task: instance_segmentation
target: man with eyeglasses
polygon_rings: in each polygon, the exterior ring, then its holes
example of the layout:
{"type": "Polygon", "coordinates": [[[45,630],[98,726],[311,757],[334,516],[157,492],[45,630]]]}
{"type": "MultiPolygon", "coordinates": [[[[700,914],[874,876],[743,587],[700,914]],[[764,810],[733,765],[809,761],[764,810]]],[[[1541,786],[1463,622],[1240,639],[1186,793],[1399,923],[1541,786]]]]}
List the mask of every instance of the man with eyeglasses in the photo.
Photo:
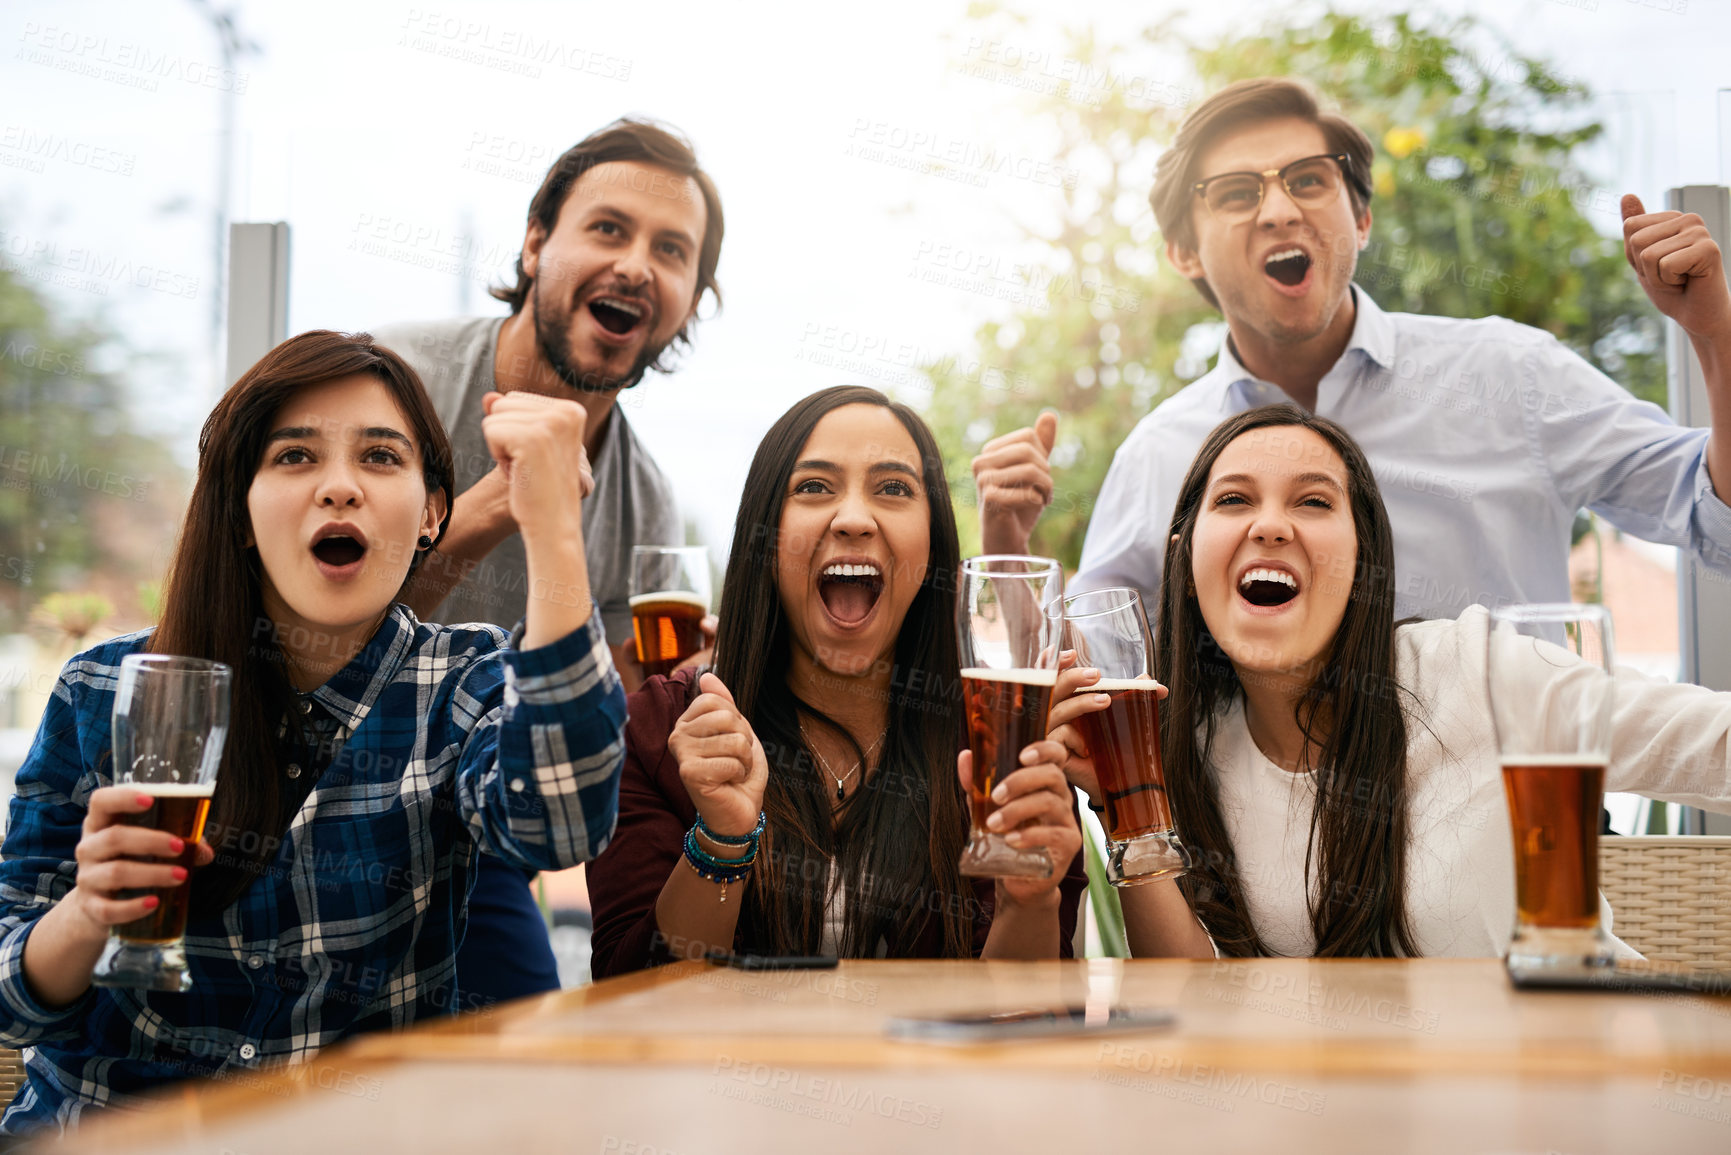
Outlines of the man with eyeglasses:
{"type": "MultiPolygon", "coordinates": [[[[1320,109],[1310,88],[1288,79],[1257,79],[1230,85],[1194,109],[1161,159],[1151,199],[1170,263],[1224,314],[1228,330],[1215,367],[1144,417],[1117,451],[1088,527],[1076,589],[1131,585],[1155,608],[1175,494],[1199,444],[1222,419],[1260,405],[1290,401],[1343,424],[1363,446],[1377,476],[1395,533],[1397,616],[1454,617],[1470,604],[1570,601],[1567,555],[1574,514],[1585,506],[1634,536],[1683,547],[1719,572],[1731,574],[1731,386],[1731,302],[1719,249],[1694,214],[1647,213],[1633,195],[1623,198],[1626,253],[1648,297],[1688,333],[1705,371],[1713,429],[1678,428],[1659,407],[1640,401],[1545,332],[1501,318],[1458,319],[1383,312],[1351,279],[1371,229],[1371,143],[1354,124],[1320,109]]],[[[989,441],[974,462],[986,552],[1022,552],[1053,487],[1048,461],[1057,423],[1049,414],[1036,425],[989,441]]]]}

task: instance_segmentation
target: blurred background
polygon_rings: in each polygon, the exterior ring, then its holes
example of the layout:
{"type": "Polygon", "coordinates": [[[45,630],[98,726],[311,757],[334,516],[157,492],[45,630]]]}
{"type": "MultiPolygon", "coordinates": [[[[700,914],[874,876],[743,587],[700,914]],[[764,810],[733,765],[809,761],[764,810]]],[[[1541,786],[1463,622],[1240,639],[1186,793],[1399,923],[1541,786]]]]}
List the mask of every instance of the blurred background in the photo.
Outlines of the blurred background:
{"type": "MultiPolygon", "coordinates": [[[[1639,395],[1665,404],[1663,330],[1622,261],[1617,202],[1625,191],[1660,206],[1667,187],[1728,180],[1731,6],[1699,0],[1526,0],[1342,4],[1077,0],[1002,6],[953,0],[889,0],[866,9],[738,4],[437,4],[152,0],[13,3],[0,17],[0,770],[21,760],[61,662],[90,641],[147,624],[187,493],[200,424],[223,386],[227,224],[284,220],[291,228],[289,332],[505,311],[485,290],[505,279],[521,243],[527,204],[551,160],[581,137],[623,113],[657,117],[686,132],[721,189],[728,229],[719,272],[726,308],[705,316],[681,365],[624,395],[631,421],[679,490],[692,537],[722,563],[744,470],[759,436],[794,399],[832,383],[876,383],[927,413],[945,448],[968,549],[978,547],[967,461],[982,442],[1052,407],[1064,415],[1056,457],[1061,490],[1036,543],[1073,566],[1105,466],[1137,418],[1211,365],[1222,323],[1161,258],[1147,195],[1158,154],[1191,103],[1239,76],[1285,73],[1309,78],[1377,141],[1375,227],[1357,281],[1386,308],[1463,316],[1501,314],[1550,330],[1639,395]]],[[[1584,517],[1577,523],[1576,595],[1613,605],[1625,658],[1664,677],[1677,674],[1676,552],[1624,538],[1584,517]]],[[[1618,829],[1652,821],[1619,802],[1618,829]]]]}

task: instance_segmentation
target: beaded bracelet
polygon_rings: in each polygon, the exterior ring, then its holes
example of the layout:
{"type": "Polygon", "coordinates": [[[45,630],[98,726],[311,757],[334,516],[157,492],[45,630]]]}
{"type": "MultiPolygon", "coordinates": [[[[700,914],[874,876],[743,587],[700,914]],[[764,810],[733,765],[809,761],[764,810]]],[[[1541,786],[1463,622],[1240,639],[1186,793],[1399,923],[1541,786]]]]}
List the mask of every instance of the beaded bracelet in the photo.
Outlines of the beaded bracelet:
{"type": "Polygon", "coordinates": [[[696,820],[696,829],[716,844],[728,847],[754,845],[765,829],[765,813],[761,810],[754,830],[743,836],[726,836],[718,834],[708,827],[699,813],[696,820]]]}
{"type": "Polygon", "coordinates": [[[712,869],[724,871],[747,866],[754,862],[757,850],[757,843],[752,843],[745,854],[738,858],[720,858],[705,850],[696,838],[697,831],[695,826],[687,832],[685,840],[685,852],[701,865],[712,869]]]}
{"type": "Polygon", "coordinates": [[[732,860],[718,859],[704,851],[696,840],[696,826],[686,834],[684,845],[684,859],[699,877],[721,886],[720,901],[726,903],[726,888],[728,884],[743,880],[750,872],[756,857],[756,844],[742,859],[732,860]]]}

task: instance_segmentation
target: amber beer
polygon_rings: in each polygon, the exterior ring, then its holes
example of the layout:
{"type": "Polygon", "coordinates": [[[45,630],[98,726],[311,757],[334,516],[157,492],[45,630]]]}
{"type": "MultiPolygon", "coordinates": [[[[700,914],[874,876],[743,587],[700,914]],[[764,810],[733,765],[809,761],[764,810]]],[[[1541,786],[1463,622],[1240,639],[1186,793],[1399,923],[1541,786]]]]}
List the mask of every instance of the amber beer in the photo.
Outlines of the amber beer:
{"type": "Polygon", "coordinates": [[[703,648],[702,622],[707,612],[707,603],[696,594],[686,591],[663,591],[636,595],[630,598],[638,658],[646,677],[671,674],[677,666],[703,648]]]}
{"type": "Polygon", "coordinates": [[[1551,757],[1531,756],[1504,761],[1502,767],[1514,838],[1517,909],[1524,924],[1550,928],[1592,928],[1598,926],[1599,904],[1597,841],[1606,765],[1582,761],[1577,754],[1551,757]]]}
{"type": "Polygon", "coordinates": [[[969,740],[973,758],[972,787],[970,793],[973,827],[984,830],[986,820],[998,807],[989,796],[999,781],[1019,768],[1022,749],[1047,737],[1047,717],[1056,681],[1055,669],[996,669],[970,668],[961,671],[969,740]]]}
{"type": "Polygon", "coordinates": [[[1146,679],[1101,679],[1078,693],[1106,693],[1112,702],[1105,710],[1084,714],[1075,722],[1089,750],[1102,792],[1107,836],[1111,842],[1122,842],[1151,833],[1169,831],[1172,825],[1164,784],[1158,733],[1158,700],[1156,684],[1146,679]]]}
{"type": "Polygon", "coordinates": [[[177,942],[183,937],[188,914],[192,871],[199,842],[202,838],[214,788],[214,782],[186,784],[136,782],[127,784],[155,800],[148,810],[119,817],[120,823],[165,831],[185,841],[185,850],[178,856],[152,858],[153,863],[181,865],[190,872],[187,880],[169,889],[129,891],[127,897],[136,898],[155,893],[161,900],[157,908],[138,920],[115,927],[119,936],[132,942],[156,944],[177,942]]]}

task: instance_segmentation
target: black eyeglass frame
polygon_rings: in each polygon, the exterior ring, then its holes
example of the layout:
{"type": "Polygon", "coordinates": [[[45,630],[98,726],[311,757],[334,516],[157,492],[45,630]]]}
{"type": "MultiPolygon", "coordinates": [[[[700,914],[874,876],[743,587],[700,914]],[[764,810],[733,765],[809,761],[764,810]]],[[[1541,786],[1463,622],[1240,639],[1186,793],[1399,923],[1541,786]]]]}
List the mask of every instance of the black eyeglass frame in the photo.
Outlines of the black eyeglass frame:
{"type": "MultiPolygon", "coordinates": [[[[1297,159],[1280,168],[1258,172],[1243,170],[1218,174],[1194,183],[1192,187],[1196,196],[1207,204],[1206,191],[1208,186],[1221,180],[1236,177],[1247,177],[1258,178],[1258,198],[1255,208],[1259,210],[1266,193],[1267,182],[1270,177],[1278,178],[1289,196],[1299,203],[1299,198],[1287,182],[1286,175],[1292,168],[1318,160],[1329,159],[1337,163],[1343,180],[1350,186],[1355,184],[1350,155],[1346,153],[1318,154],[1297,159]]],[[[1209,212],[1214,214],[1214,210],[1210,205],[1209,212]]]]}

